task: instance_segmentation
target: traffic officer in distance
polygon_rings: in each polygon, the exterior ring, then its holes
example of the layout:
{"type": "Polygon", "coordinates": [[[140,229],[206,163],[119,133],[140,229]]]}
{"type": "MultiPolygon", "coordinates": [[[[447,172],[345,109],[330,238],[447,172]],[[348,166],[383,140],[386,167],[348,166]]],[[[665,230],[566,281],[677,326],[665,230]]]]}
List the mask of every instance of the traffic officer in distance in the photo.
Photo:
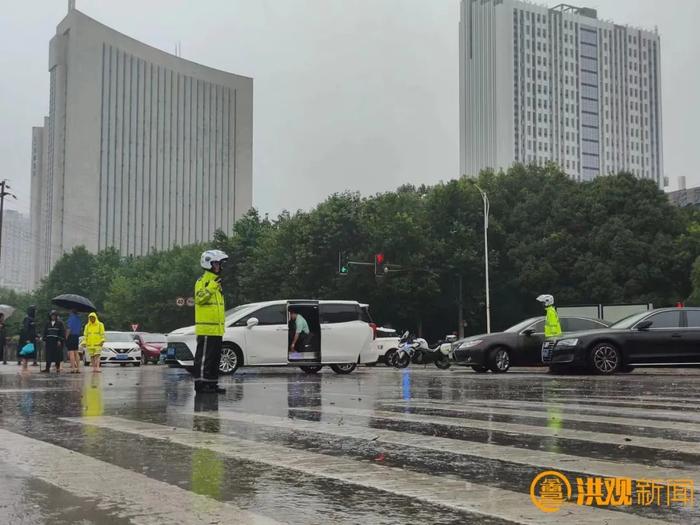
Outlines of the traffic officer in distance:
{"type": "Polygon", "coordinates": [[[225,324],[225,309],[221,283],[221,274],[224,263],[228,260],[228,256],[220,250],[208,250],[201,254],[200,265],[206,272],[196,281],[194,294],[195,308],[195,331],[197,338],[197,345],[192,374],[195,379],[195,392],[225,393],[225,389],[218,387],[218,381],[222,342],[225,324]]]}
{"type": "Polygon", "coordinates": [[[561,326],[558,314],[554,306],[554,299],[552,295],[544,294],[537,297],[537,301],[542,303],[545,308],[545,317],[544,334],[546,339],[560,336],[562,333],[561,326]]]}

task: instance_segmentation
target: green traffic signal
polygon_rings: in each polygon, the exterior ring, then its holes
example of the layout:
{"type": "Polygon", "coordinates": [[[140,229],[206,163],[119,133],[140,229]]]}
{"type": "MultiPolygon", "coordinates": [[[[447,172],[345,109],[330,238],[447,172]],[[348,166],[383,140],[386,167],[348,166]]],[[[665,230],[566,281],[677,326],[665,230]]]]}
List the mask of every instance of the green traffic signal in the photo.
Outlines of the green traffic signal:
{"type": "Polygon", "coordinates": [[[341,274],[345,275],[349,273],[349,270],[347,266],[342,266],[340,270],[340,274],[341,274]]]}

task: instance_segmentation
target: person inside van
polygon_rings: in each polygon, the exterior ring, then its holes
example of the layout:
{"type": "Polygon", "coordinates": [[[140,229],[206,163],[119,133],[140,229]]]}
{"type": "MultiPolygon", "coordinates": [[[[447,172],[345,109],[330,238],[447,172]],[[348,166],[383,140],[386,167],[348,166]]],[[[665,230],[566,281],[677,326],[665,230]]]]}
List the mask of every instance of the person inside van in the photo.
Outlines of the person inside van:
{"type": "Polygon", "coordinates": [[[294,330],[294,334],[290,346],[290,354],[297,352],[303,352],[310,342],[310,332],[308,324],[305,318],[300,314],[296,308],[290,306],[290,318],[292,322],[291,324],[294,330]]]}

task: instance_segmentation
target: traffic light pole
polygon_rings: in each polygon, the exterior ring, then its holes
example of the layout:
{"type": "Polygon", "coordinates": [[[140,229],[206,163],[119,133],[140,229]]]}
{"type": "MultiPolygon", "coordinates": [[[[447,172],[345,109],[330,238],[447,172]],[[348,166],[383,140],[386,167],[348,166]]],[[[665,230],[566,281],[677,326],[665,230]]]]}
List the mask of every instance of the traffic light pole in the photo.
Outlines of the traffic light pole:
{"type": "Polygon", "coordinates": [[[484,235],[484,252],[485,274],[485,281],[486,319],[487,333],[491,333],[490,297],[489,272],[488,243],[488,228],[490,207],[490,203],[487,194],[476,183],[475,186],[480,193],[483,201],[484,235]]]}
{"type": "Polygon", "coordinates": [[[0,182],[0,261],[1,263],[2,241],[3,222],[4,212],[4,205],[5,191],[6,181],[4,180],[0,182]]]}
{"type": "Polygon", "coordinates": [[[462,291],[463,283],[463,279],[461,273],[458,276],[458,331],[458,335],[459,339],[464,339],[464,329],[463,306],[463,289],[462,291]]]}

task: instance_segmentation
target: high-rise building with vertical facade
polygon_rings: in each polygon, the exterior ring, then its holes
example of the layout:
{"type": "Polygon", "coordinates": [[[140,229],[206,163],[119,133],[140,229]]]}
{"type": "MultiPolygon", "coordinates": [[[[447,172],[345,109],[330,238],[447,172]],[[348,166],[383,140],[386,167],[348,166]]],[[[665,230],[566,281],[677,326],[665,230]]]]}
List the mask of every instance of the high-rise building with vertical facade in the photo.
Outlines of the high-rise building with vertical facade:
{"type": "Polygon", "coordinates": [[[253,79],[203,66],[156,49],[128,37],[86,16],[72,6],[50,42],[49,63],[50,80],[49,113],[43,127],[33,128],[31,217],[34,246],[34,281],[46,275],[61,255],[80,244],[93,251],[114,247],[124,255],[140,255],[170,247],[209,240],[218,228],[229,233],[235,220],[252,207],[252,149],[253,79]]]}
{"type": "Polygon", "coordinates": [[[504,169],[517,162],[542,164],[552,161],[577,180],[590,180],[597,176],[623,171],[663,184],[662,122],[659,37],[657,33],[598,19],[596,10],[562,4],[552,8],[514,0],[462,0],[460,30],[460,166],[462,174],[474,175],[484,168],[504,169]]]}
{"type": "Polygon", "coordinates": [[[21,292],[29,292],[32,285],[32,272],[31,255],[32,249],[31,238],[30,221],[28,216],[17,211],[5,209],[2,224],[2,250],[0,258],[0,287],[21,292]]]}

